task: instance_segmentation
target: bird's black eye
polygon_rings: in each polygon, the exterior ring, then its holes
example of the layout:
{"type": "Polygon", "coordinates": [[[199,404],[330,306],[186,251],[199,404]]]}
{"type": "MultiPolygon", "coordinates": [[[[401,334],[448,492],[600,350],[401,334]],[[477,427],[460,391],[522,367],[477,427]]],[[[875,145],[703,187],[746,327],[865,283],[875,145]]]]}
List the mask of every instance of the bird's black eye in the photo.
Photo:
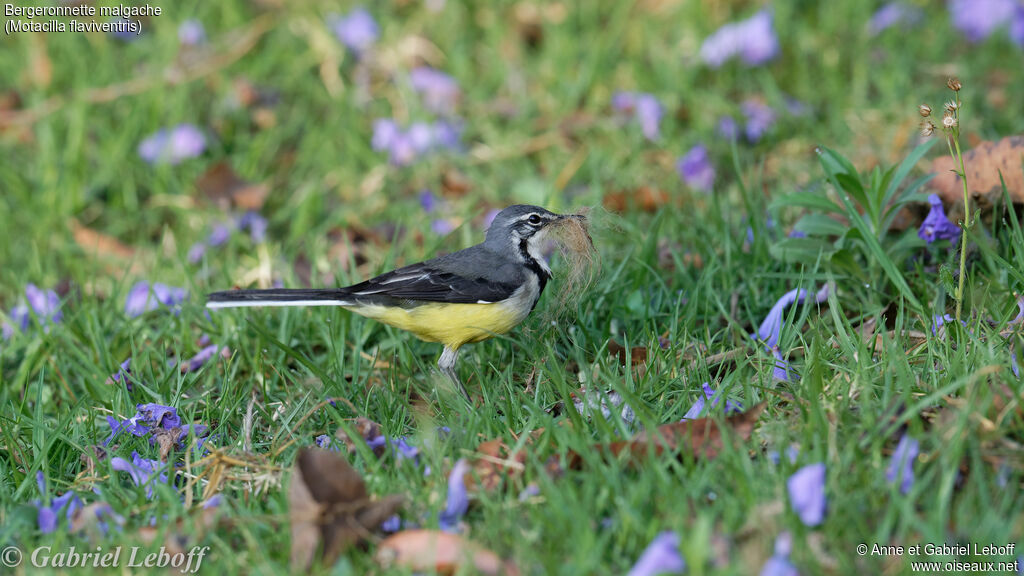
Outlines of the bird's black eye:
{"type": "Polygon", "coordinates": [[[541,219],[539,215],[535,214],[531,214],[528,219],[527,222],[532,225],[538,225],[541,223],[541,219]]]}

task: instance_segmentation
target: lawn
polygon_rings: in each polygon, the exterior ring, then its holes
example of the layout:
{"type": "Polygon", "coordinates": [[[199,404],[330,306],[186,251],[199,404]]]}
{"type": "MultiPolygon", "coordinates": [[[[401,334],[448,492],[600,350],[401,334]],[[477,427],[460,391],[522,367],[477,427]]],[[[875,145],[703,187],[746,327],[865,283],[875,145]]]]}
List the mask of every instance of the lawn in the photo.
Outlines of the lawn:
{"type": "Polygon", "coordinates": [[[639,0],[635,2],[319,2],[181,0],[143,18],[4,14],[4,23],[128,22],[133,32],[19,31],[0,38],[0,562],[13,573],[142,572],[146,554],[192,560],[172,571],[261,574],[307,571],[296,541],[313,546],[311,574],[406,574],[415,570],[388,555],[430,564],[440,533],[454,535],[456,557],[440,573],[603,574],[875,574],[1024,572],[1024,380],[1018,375],[1024,341],[1024,142],[1002,139],[1024,133],[1024,6],[1017,0],[774,2],[639,0]],[[334,307],[206,310],[205,294],[230,288],[337,287],[480,242],[495,212],[514,203],[586,215],[600,264],[585,287],[567,283],[569,263],[556,249],[549,258],[554,275],[532,316],[511,333],[464,347],[456,370],[472,396],[468,404],[436,370],[440,346],[334,307]],[[356,544],[340,547],[319,525],[350,517],[325,515],[300,539],[301,504],[367,507],[384,518],[340,530],[356,544]],[[972,197],[966,237],[963,187],[948,170],[959,165],[961,149],[972,197]],[[332,492],[355,489],[359,475],[369,496],[355,503],[332,492]]]}

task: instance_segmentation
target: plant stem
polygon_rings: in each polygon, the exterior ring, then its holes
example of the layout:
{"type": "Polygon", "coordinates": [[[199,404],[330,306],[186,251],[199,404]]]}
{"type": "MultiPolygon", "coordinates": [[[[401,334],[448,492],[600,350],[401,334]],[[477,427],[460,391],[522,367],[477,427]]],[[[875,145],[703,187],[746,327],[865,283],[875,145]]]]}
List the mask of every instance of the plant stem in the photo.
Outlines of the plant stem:
{"type": "Polygon", "coordinates": [[[949,134],[947,142],[950,148],[950,152],[954,159],[959,165],[958,174],[961,178],[963,189],[964,213],[964,220],[961,224],[962,231],[959,270],[958,287],[955,295],[956,303],[955,315],[957,322],[961,322],[962,306],[964,298],[966,267],[966,256],[968,240],[968,231],[972,224],[968,189],[965,166],[961,149],[959,143],[959,118],[960,104],[959,95],[956,94],[956,116],[958,121],[955,128],[949,134]]]}

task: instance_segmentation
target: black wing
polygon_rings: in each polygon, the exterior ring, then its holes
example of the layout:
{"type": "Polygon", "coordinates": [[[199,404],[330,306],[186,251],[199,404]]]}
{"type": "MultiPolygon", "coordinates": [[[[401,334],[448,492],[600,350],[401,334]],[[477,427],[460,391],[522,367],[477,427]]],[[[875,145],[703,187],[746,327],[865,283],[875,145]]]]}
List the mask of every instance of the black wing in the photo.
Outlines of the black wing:
{"type": "Polygon", "coordinates": [[[393,300],[463,303],[496,302],[510,297],[520,284],[512,274],[494,274],[493,265],[476,273],[459,273],[449,270],[439,261],[429,261],[404,267],[343,289],[349,297],[367,303],[394,304],[393,300]]]}

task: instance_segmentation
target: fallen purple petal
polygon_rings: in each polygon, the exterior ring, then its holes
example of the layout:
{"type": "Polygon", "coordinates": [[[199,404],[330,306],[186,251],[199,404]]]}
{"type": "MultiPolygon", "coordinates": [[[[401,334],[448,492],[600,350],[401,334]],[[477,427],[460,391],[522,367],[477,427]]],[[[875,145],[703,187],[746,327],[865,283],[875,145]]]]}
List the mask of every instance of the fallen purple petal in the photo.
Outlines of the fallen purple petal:
{"type": "Polygon", "coordinates": [[[642,132],[646,139],[653,141],[660,139],[660,121],[665,111],[657,98],[651,94],[645,93],[619,92],[612,97],[612,108],[619,116],[633,120],[640,124],[642,132]]]}
{"type": "Polygon", "coordinates": [[[267,220],[257,212],[253,211],[249,211],[238,218],[237,223],[238,229],[244,231],[249,230],[251,241],[258,244],[264,242],[268,225],[267,220]]]}
{"type": "Polygon", "coordinates": [[[903,28],[907,28],[920,21],[923,15],[921,9],[917,7],[900,1],[887,3],[875,12],[868,23],[868,32],[870,36],[876,36],[885,30],[893,26],[902,25],[903,28]]]}
{"type": "Polygon", "coordinates": [[[950,240],[954,246],[957,244],[961,232],[959,227],[949,221],[944,211],[942,201],[937,194],[931,194],[928,198],[931,207],[928,214],[919,229],[918,236],[930,244],[938,240],[950,240]]]}
{"type": "Polygon", "coordinates": [[[438,114],[453,114],[461,93],[457,82],[449,75],[429,67],[416,67],[410,73],[410,82],[414,90],[422,96],[425,108],[438,114]]]}
{"type": "Polygon", "coordinates": [[[746,120],[744,131],[746,139],[751,143],[757,143],[768,131],[774,125],[776,118],[776,114],[774,110],[759,100],[750,99],[745,101],[741,104],[741,110],[746,120]]]}
{"type": "Polygon", "coordinates": [[[159,461],[142,458],[137,452],[133,450],[131,462],[118,456],[111,459],[111,466],[114,470],[128,472],[135,485],[146,488],[146,497],[151,500],[153,496],[153,484],[157,482],[166,483],[168,477],[167,472],[163,470],[163,466],[159,461]]]}
{"type": "Polygon", "coordinates": [[[901,493],[907,494],[912,487],[915,480],[913,466],[919,452],[919,442],[904,433],[893,453],[886,474],[886,479],[890,484],[899,483],[901,493]]]}
{"type": "Polygon", "coordinates": [[[149,164],[165,163],[175,165],[187,159],[197,157],[202,154],[206,147],[206,138],[201,129],[191,124],[182,124],[170,129],[162,129],[143,140],[138,147],[138,155],[149,164]]]}
{"type": "Polygon", "coordinates": [[[178,33],[179,42],[183,45],[190,46],[200,45],[206,42],[206,33],[202,23],[197,20],[191,19],[183,21],[179,26],[178,33]]]}
{"type": "Polygon", "coordinates": [[[196,371],[217,355],[221,348],[219,345],[213,344],[203,348],[194,356],[182,362],[179,369],[183,373],[187,373],[196,371]]]}
{"type": "Polygon", "coordinates": [[[769,62],[777,56],[779,51],[779,43],[774,30],[772,13],[767,10],[763,10],[746,20],[727,24],[703,41],[700,50],[700,59],[713,68],[718,68],[733,57],[738,57],[748,66],[756,66],[769,62]]]}
{"type": "Polygon", "coordinates": [[[790,563],[789,558],[792,546],[792,535],[788,532],[782,532],[776,538],[773,556],[767,561],[760,572],[760,576],[799,576],[797,569],[790,563]]]}
{"type": "Polygon", "coordinates": [[[711,162],[708,150],[702,145],[696,145],[677,161],[676,168],[683,181],[692,188],[705,192],[710,192],[713,188],[716,176],[715,168],[711,162]]]}
{"type": "Polygon", "coordinates": [[[654,538],[628,573],[628,576],[653,576],[661,574],[682,574],[686,569],[686,564],[680,552],[678,544],[680,538],[674,531],[663,531],[654,538]]]}
{"type": "Polygon", "coordinates": [[[439,526],[442,531],[449,532],[460,532],[459,524],[468,509],[469,501],[468,495],[464,481],[465,474],[471,469],[467,460],[461,458],[455,464],[449,476],[447,501],[445,509],[439,514],[439,526]]]}
{"type": "Polygon", "coordinates": [[[963,33],[969,42],[975,43],[984,40],[1001,27],[1011,22],[1017,8],[1017,2],[1013,0],[948,0],[948,8],[953,26],[963,33]]]}
{"type": "Polygon", "coordinates": [[[183,288],[172,287],[161,283],[150,283],[146,281],[138,281],[130,290],[125,302],[125,313],[131,317],[139,316],[145,312],[158,309],[161,305],[171,307],[175,306],[187,298],[188,292],[183,288]]]}
{"type": "MultiPolygon", "coordinates": [[[[778,300],[760,325],[756,333],[751,334],[751,338],[763,342],[770,349],[778,346],[783,324],[783,315],[785,308],[794,303],[803,302],[808,292],[804,289],[795,289],[787,292],[778,300]]],[[[815,294],[814,299],[816,303],[821,303],[827,300],[830,285],[828,283],[815,294]]]]}
{"type": "Polygon", "coordinates": [[[812,527],[822,523],[826,512],[827,501],[825,491],[826,469],[824,463],[816,463],[801,468],[788,479],[787,486],[791,507],[805,525],[812,527]]]}
{"type": "Polygon", "coordinates": [[[155,403],[137,404],[138,415],[149,425],[153,427],[160,427],[169,430],[181,426],[181,420],[177,413],[176,408],[155,403]]]}
{"type": "Polygon", "coordinates": [[[328,25],[333,31],[340,42],[358,54],[364,51],[374,44],[379,36],[379,29],[377,23],[367,10],[363,8],[358,8],[344,16],[332,15],[328,17],[328,25]]]}
{"type": "MultiPolygon", "coordinates": [[[[690,420],[700,418],[706,404],[706,400],[711,402],[711,407],[716,406],[719,402],[718,391],[711,388],[709,384],[706,382],[702,384],[703,394],[698,396],[698,398],[684,416],[682,420],[690,420]]],[[[726,414],[737,412],[741,412],[743,409],[741,404],[728,399],[726,399],[724,406],[724,410],[726,414]]]]}

